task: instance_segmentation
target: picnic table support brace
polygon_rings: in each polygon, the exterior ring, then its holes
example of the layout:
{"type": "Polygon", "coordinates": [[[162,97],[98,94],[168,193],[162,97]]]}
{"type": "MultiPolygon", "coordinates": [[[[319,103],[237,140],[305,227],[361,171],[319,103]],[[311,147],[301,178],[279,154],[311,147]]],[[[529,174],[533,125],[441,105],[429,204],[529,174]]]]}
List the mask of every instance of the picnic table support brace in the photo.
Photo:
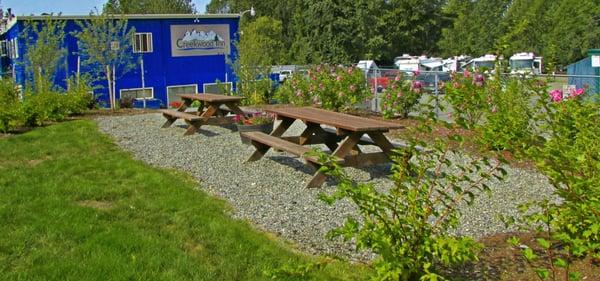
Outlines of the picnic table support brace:
{"type": "MultiPolygon", "coordinates": [[[[359,141],[363,133],[354,132],[349,134],[335,150],[332,155],[338,157],[342,159],[349,154],[359,141]]],[[[311,188],[320,187],[325,181],[327,176],[323,173],[317,169],[316,173],[315,173],[310,181],[306,184],[305,188],[311,188]]]]}

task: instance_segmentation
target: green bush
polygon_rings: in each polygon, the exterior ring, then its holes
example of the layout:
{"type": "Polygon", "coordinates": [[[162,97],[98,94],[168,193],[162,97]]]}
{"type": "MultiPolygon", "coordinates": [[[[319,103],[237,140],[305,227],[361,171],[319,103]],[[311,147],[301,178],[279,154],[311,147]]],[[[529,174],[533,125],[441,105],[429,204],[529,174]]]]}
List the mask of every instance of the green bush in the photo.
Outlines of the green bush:
{"type": "MultiPolygon", "coordinates": [[[[525,204],[520,208],[525,218],[517,221],[520,226],[537,234],[537,242],[544,251],[545,255],[537,255],[529,248],[522,250],[525,258],[532,266],[536,260],[546,258],[548,267],[538,266],[534,268],[541,280],[557,280],[558,268],[569,274],[568,280],[579,280],[581,275],[573,271],[569,266],[575,259],[589,257],[600,259],[600,143],[597,138],[600,134],[600,104],[592,100],[583,98],[584,89],[579,89],[567,94],[559,90],[539,93],[538,100],[542,108],[532,119],[539,124],[537,134],[545,136],[546,140],[542,145],[528,147],[523,151],[527,157],[535,162],[538,170],[546,176],[554,189],[553,195],[560,200],[546,200],[525,204]]],[[[510,241],[518,247],[519,241],[514,238],[510,241]]],[[[516,219],[510,218],[508,222],[513,223],[516,219]]]]}
{"type": "Polygon", "coordinates": [[[301,75],[294,75],[285,81],[284,85],[280,87],[275,95],[278,100],[283,103],[289,102],[295,105],[303,106],[311,104],[318,104],[325,109],[338,111],[350,108],[364,101],[368,94],[365,84],[365,79],[362,72],[357,70],[353,67],[341,67],[324,65],[320,65],[312,68],[308,71],[308,78],[301,75]]]}
{"type": "Polygon", "coordinates": [[[313,96],[310,85],[309,79],[300,73],[294,73],[289,77],[280,85],[275,94],[274,97],[279,103],[290,104],[298,106],[305,106],[313,104],[313,96]]]}
{"type": "MultiPolygon", "coordinates": [[[[406,118],[415,105],[417,105],[421,96],[422,88],[422,82],[415,80],[404,80],[400,74],[392,81],[390,83],[383,93],[384,95],[382,99],[382,113],[385,119],[394,117],[398,114],[404,118],[406,118]]],[[[416,78],[416,75],[412,76],[416,78]]]]}
{"type": "Polygon", "coordinates": [[[22,117],[21,103],[19,99],[19,92],[14,83],[10,80],[2,79],[0,82],[0,132],[6,132],[20,125],[22,117]]]}
{"type": "Polygon", "coordinates": [[[484,75],[480,73],[472,73],[466,70],[462,74],[452,73],[452,80],[446,84],[446,93],[443,98],[451,105],[454,112],[453,118],[458,125],[465,128],[473,129],[481,122],[484,115],[485,110],[489,105],[489,100],[491,95],[488,91],[490,88],[486,86],[486,79],[484,75]]]}
{"type": "Polygon", "coordinates": [[[545,91],[545,87],[536,80],[532,79],[523,80],[514,78],[510,78],[505,81],[496,80],[490,81],[485,85],[488,95],[488,105],[481,110],[485,112],[485,122],[478,127],[482,135],[478,141],[486,147],[496,150],[506,150],[515,151],[522,147],[526,147],[533,144],[536,138],[534,132],[532,119],[535,108],[532,105],[532,97],[536,91],[545,91]]]}
{"type": "MultiPolygon", "coordinates": [[[[340,180],[334,195],[321,195],[322,199],[331,204],[337,200],[350,199],[357,207],[360,217],[349,217],[343,226],[329,233],[333,236],[340,236],[347,240],[356,239],[357,249],[369,249],[379,255],[374,264],[377,273],[376,280],[446,280],[440,275],[439,267],[457,265],[477,259],[477,253],[480,245],[471,238],[451,235],[450,230],[457,226],[459,215],[458,205],[464,202],[470,205],[479,193],[490,191],[486,183],[493,177],[500,179],[506,174],[498,161],[492,162],[485,158],[472,159],[463,164],[462,160],[453,161],[458,154],[451,149],[447,141],[438,140],[436,144],[423,150],[416,147],[424,147],[425,143],[410,139],[408,148],[396,151],[393,167],[394,186],[388,190],[379,190],[371,184],[357,183],[350,179],[329,155],[319,154],[320,160],[325,165],[320,169],[340,180]]],[[[432,128],[428,126],[427,130],[421,132],[428,132],[432,128]]]]}

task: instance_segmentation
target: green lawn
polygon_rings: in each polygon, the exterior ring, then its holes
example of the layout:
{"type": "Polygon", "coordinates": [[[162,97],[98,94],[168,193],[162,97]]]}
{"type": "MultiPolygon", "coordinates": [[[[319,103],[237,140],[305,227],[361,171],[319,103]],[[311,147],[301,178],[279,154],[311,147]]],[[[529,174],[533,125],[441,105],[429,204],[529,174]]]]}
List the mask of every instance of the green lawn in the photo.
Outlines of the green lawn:
{"type": "Polygon", "coordinates": [[[227,204],[196,189],[197,184],[191,177],[172,171],[154,168],[134,159],[127,153],[122,151],[107,137],[99,133],[92,121],[73,121],[35,130],[22,135],[0,139],[0,280],[257,280],[270,279],[265,273],[279,269],[314,264],[320,264],[305,274],[299,269],[294,273],[276,279],[363,280],[369,269],[341,262],[311,258],[295,253],[280,242],[252,229],[247,223],[233,220],[226,214],[227,204]]]}

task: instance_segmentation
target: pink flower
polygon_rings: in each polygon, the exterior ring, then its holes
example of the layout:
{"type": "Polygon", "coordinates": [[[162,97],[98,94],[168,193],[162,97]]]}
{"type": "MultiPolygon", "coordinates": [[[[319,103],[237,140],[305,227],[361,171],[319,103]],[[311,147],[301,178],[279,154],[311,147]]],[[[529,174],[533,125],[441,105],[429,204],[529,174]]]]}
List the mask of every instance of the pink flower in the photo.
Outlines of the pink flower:
{"type": "Polygon", "coordinates": [[[463,76],[468,78],[469,76],[470,78],[471,74],[468,70],[465,69],[463,73],[463,76]]]}
{"type": "Polygon", "coordinates": [[[581,95],[585,93],[585,89],[583,88],[578,88],[580,89],[572,90],[570,92],[570,97],[576,97],[581,95]]]}
{"type": "Polygon", "coordinates": [[[241,117],[240,115],[237,115],[233,116],[233,121],[236,122],[236,123],[241,121],[241,117]]]}
{"type": "Polygon", "coordinates": [[[459,88],[460,86],[461,85],[457,82],[455,82],[452,84],[453,88],[459,88]]]}
{"type": "Polygon", "coordinates": [[[401,98],[402,96],[402,92],[398,92],[396,96],[398,97],[396,98],[401,98]]]}
{"type": "Polygon", "coordinates": [[[497,110],[496,106],[493,106],[491,111],[493,112],[491,113],[496,113],[497,111],[497,110]]]}
{"type": "Polygon", "coordinates": [[[396,76],[394,80],[396,81],[400,81],[401,79],[401,77],[400,76],[396,76]]]}
{"type": "Polygon", "coordinates": [[[396,89],[397,85],[396,87],[396,84],[391,84],[391,89],[396,89]]]}
{"type": "Polygon", "coordinates": [[[302,96],[302,92],[303,91],[299,90],[296,92],[296,96],[298,97],[302,96]]]}
{"type": "Polygon", "coordinates": [[[350,85],[349,88],[350,92],[354,92],[356,90],[356,86],[354,85],[350,85]]]}
{"type": "Polygon", "coordinates": [[[482,74],[477,73],[477,74],[474,75],[473,80],[474,84],[479,87],[483,86],[483,85],[485,78],[482,74]]]}
{"type": "Polygon", "coordinates": [[[342,79],[342,77],[338,75],[336,77],[336,81],[341,81],[342,79]]]}
{"type": "Polygon", "coordinates": [[[560,102],[563,98],[563,92],[560,90],[558,89],[554,89],[556,90],[553,90],[549,93],[553,102],[560,102]]]}
{"type": "Polygon", "coordinates": [[[421,81],[415,80],[412,83],[412,89],[415,90],[417,89],[421,89],[423,85],[421,81]]]}
{"type": "Polygon", "coordinates": [[[318,67],[317,65],[316,71],[319,72],[321,71],[321,65],[319,65],[318,67]]]}
{"type": "Polygon", "coordinates": [[[418,76],[420,73],[420,71],[418,70],[416,70],[412,73],[414,73],[414,76],[418,76]]]}
{"type": "Polygon", "coordinates": [[[450,111],[448,114],[447,112],[447,116],[450,120],[452,118],[452,114],[450,111]]]}
{"type": "Polygon", "coordinates": [[[319,89],[322,89],[320,90],[324,89],[324,84],[322,83],[319,84],[319,89]]]}
{"type": "Polygon", "coordinates": [[[352,74],[354,69],[352,66],[350,66],[347,71],[349,73],[347,74],[352,74]]]}

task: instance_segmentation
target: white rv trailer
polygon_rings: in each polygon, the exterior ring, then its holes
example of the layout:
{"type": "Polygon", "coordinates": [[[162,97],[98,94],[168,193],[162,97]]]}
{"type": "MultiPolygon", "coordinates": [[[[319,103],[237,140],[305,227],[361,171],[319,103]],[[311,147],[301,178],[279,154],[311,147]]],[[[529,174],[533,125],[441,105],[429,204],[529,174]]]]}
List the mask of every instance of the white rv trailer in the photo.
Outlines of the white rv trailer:
{"type": "Polygon", "coordinates": [[[538,56],[531,52],[520,52],[522,53],[517,53],[510,57],[509,62],[511,73],[528,74],[542,74],[542,57],[538,56]]]}

